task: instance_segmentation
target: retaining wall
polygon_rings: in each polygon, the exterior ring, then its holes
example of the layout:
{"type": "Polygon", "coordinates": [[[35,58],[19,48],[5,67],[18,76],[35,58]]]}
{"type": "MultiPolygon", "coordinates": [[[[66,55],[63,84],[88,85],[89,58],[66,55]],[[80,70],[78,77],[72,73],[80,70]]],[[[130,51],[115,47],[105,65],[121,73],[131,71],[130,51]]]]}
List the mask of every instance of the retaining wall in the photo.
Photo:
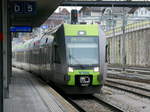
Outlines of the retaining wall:
{"type": "MultiPolygon", "coordinates": [[[[126,65],[131,66],[143,66],[147,67],[150,66],[150,27],[148,27],[144,28],[136,29],[132,31],[126,31],[125,36],[125,49],[126,61],[126,65]]],[[[108,53],[107,57],[108,63],[113,64],[120,65],[122,62],[122,46],[123,40],[122,38],[124,37],[123,34],[118,34],[114,36],[107,36],[107,42],[108,44],[107,55],[108,53]]]]}

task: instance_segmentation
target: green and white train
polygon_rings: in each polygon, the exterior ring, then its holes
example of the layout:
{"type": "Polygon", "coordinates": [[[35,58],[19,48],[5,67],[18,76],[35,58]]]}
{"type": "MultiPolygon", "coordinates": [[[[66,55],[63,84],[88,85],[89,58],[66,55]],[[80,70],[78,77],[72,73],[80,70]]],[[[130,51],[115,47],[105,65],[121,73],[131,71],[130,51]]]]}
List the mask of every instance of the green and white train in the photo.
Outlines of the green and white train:
{"type": "Polygon", "coordinates": [[[40,38],[36,38],[29,40],[22,44],[13,46],[13,65],[24,69],[32,72],[41,76],[47,81],[51,81],[61,88],[68,94],[91,94],[99,92],[101,88],[104,83],[106,75],[105,52],[105,45],[106,41],[104,33],[99,25],[95,24],[74,24],[76,25],[68,24],[63,24],[54,32],[48,32],[40,38]]]}

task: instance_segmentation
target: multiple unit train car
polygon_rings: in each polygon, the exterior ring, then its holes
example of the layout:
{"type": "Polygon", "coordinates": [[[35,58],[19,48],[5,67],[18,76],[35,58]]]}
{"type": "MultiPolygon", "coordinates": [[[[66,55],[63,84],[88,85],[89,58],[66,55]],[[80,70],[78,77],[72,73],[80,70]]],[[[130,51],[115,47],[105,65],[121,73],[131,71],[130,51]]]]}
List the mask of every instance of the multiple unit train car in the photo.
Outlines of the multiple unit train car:
{"type": "Polygon", "coordinates": [[[77,25],[67,24],[63,24],[54,32],[48,32],[40,38],[36,38],[29,40],[22,44],[18,44],[13,46],[13,62],[12,62],[14,66],[19,67],[32,72],[39,75],[48,82],[51,81],[61,88],[65,93],[70,94],[91,94],[99,92],[104,82],[106,76],[105,55],[105,39],[104,34],[100,26],[96,24],[92,24],[88,25],[86,24],[82,25],[76,24],[77,25]]]}

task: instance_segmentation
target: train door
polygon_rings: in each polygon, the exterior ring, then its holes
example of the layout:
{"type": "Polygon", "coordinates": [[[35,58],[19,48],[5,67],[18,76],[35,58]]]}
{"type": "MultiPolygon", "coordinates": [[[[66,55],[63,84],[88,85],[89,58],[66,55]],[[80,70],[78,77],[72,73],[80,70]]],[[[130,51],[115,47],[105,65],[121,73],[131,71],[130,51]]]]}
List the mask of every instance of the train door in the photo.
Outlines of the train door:
{"type": "Polygon", "coordinates": [[[53,44],[52,57],[52,71],[54,76],[54,80],[57,80],[57,82],[61,81],[61,77],[58,75],[60,75],[59,70],[60,72],[60,66],[61,62],[59,52],[58,48],[59,50],[59,45],[55,43],[53,44]]]}

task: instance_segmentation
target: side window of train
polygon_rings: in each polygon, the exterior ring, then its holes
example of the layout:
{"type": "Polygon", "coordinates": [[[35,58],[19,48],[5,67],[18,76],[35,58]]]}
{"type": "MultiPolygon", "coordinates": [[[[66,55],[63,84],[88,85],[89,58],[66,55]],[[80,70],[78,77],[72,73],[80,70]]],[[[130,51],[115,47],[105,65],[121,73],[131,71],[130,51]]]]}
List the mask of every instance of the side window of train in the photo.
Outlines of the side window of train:
{"type": "Polygon", "coordinates": [[[48,42],[48,38],[46,38],[46,43],[45,41],[46,45],[48,42]]]}
{"type": "Polygon", "coordinates": [[[40,45],[43,46],[45,43],[45,38],[42,38],[40,41],[40,45]]]}

